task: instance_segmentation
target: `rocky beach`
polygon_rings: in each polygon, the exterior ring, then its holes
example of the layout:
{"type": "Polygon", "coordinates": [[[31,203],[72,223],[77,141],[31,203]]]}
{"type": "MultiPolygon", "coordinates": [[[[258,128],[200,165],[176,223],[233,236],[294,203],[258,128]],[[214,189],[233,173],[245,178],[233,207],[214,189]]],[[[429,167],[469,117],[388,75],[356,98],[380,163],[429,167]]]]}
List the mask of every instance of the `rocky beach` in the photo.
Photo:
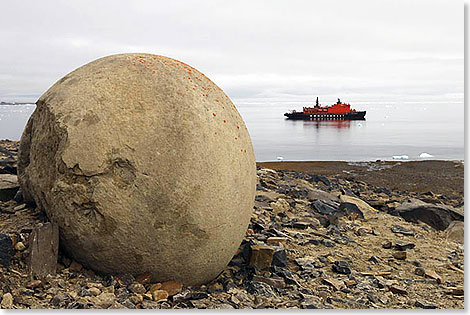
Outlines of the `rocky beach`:
{"type": "Polygon", "coordinates": [[[254,210],[245,237],[230,263],[218,277],[205,285],[186,287],[175,281],[155,282],[148,273],[111,275],[98,274],[68,257],[61,248],[47,256],[40,254],[59,241],[46,215],[34,205],[24,203],[16,177],[19,142],[4,140],[0,142],[0,302],[3,309],[46,308],[176,309],[187,308],[234,309],[259,308],[343,309],[374,308],[464,309],[464,163],[460,161],[377,162],[289,162],[257,163],[258,179],[254,210]]]}

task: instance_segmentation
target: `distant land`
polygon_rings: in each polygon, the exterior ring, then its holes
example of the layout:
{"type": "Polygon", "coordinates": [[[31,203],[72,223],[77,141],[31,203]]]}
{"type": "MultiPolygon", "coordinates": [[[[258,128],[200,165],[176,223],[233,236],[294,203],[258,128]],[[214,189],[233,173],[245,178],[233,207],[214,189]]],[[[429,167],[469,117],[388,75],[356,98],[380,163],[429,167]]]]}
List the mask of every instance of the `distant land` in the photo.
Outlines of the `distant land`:
{"type": "Polygon", "coordinates": [[[5,102],[1,101],[0,104],[1,105],[21,105],[36,104],[33,102],[5,102]]]}

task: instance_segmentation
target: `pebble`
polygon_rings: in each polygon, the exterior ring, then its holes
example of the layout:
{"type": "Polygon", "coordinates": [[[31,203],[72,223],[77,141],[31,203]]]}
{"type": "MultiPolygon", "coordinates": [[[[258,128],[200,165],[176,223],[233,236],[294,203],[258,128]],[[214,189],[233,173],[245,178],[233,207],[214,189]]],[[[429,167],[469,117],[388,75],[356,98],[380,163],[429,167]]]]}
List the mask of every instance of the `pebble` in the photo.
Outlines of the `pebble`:
{"type": "Polygon", "coordinates": [[[391,255],[396,259],[401,260],[406,260],[407,256],[407,255],[406,251],[397,251],[399,252],[395,252],[391,255]]]}
{"type": "Polygon", "coordinates": [[[19,251],[23,251],[26,247],[23,242],[19,241],[21,242],[17,242],[15,246],[15,250],[19,251]]]}
{"type": "Polygon", "coordinates": [[[382,248],[387,249],[393,248],[392,247],[392,242],[390,241],[384,241],[382,244],[382,248]]]}
{"type": "Polygon", "coordinates": [[[138,294],[142,294],[146,292],[146,290],[144,286],[140,283],[136,282],[134,283],[133,283],[128,286],[128,290],[131,292],[138,294]]]}
{"type": "Polygon", "coordinates": [[[11,293],[5,293],[2,298],[2,300],[0,304],[1,308],[6,309],[11,309],[13,306],[13,297],[11,293]]]}
{"type": "Polygon", "coordinates": [[[333,265],[332,266],[332,270],[335,272],[343,274],[350,274],[351,272],[349,265],[346,261],[335,261],[333,265]]]}
{"type": "Polygon", "coordinates": [[[167,300],[167,299],[169,296],[168,292],[164,290],[156,290],[152,292],[152,296],[154,301],[158,302],[160,301],[167,300]]]}

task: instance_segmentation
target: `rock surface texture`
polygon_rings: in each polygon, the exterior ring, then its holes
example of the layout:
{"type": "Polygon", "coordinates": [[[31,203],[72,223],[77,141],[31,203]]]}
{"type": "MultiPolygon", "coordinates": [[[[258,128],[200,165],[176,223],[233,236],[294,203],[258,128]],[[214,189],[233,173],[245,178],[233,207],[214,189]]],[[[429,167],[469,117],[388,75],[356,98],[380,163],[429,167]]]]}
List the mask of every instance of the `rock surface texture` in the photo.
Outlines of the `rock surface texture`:
{"type": "Polygon", "coordinates": [[[196,69],[171,58],[146,54],[120,54],[96,60],[66,75],[41,96],[22,136],[18,164],[19,181],[26,201],[33,199],[60,228],[61,243],[70,256],[87,267],[106,273],[130,273],[134,275],[149,271],[157,281],[176,280],[188,285],[203,283],[213,279],[228,263],[238,248],[247,228],[253,208],[256,183],[256,165],[250,137],[243,121],[233,104],[223,91],[196,69]]]}

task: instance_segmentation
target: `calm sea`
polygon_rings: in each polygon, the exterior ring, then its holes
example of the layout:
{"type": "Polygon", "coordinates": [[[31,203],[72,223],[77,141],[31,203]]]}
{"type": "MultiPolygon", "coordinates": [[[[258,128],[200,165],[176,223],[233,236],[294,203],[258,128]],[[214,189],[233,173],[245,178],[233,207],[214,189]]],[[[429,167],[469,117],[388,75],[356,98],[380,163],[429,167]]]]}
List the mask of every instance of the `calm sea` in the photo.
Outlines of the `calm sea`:
{"type": "MultiPolygon", "coordinates": [[[[366,121],[298,121],[286,120],[283,114],[291,109],[302,110],[302,104],[282,103],[259,104],[253,103],[236,104],[247,125],[253,142],[257,161],[271,161],[282,160],[287,161],[332,160],[359,161],[405,159],[411,160],[432,159],[441,159],[464,160],[464,113],[463,104],[448,104],[440,102],[430,103],[413,103],[372,104],[358,104],[354,106],[357,110],[367,110],[366,121]],[[428,158],[420,157],[424,152],[428,158]]],[[[24,127],[35,106],[31,105],[0,105],[0,139],[19,140],[24,127]]]]}

